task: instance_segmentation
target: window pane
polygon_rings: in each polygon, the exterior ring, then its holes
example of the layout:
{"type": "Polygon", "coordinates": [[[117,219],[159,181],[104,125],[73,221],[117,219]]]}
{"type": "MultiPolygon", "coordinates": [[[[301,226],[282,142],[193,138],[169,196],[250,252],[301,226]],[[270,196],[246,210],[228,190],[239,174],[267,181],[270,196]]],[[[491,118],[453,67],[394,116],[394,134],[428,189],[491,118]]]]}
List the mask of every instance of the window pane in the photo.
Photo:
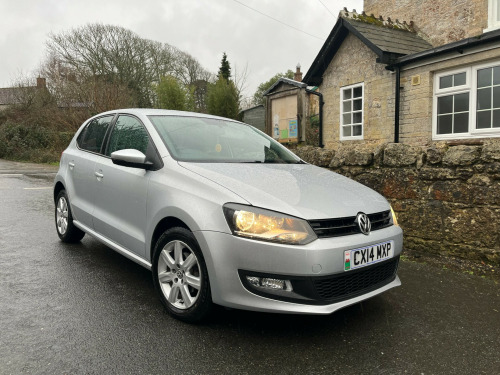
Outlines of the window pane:
{"type": "Polygon", "coordinates": [[[441,89],[452,87],[453,83],[453,75],[447,75],[449,76],[444,76],[440,78],[440,82],[439,87],[441,89]]]}
{"type": "Polygon", "coordinates": [[[493,88],[493,108],[500,108],[500,86],[497,86],[493,88]]]}
{"type": "Polygon", "coordinates": [[[453,108],[453,96],[452,95],[448,96],[438,97],[438,114],[451,113],[453,108]]]}
{"type": "Polygon", "coordinates": [[[363,90],[362,86],[356,86],[350,88],[341,90],[342,95],[341,112],[342,113],[341,122],[342,127],[341,130],[342,137],[362,136],[363,99],[362,98],[363,90]],[[356,124],[356,127],[351,125],[356,124]]]}
{"type": "Polygon", "coordinates": [[[343,110],[344,114],[346,112],[351,112],[351,106],[352,102],[350,101],[346,101],[344,102],[343,103],[343,110]]]}
{"type": "Polygon", "coordinates": [[[480,87],[491,86],[492,82],[492,68],[488,68],[486,69],[482,69],[477,71],[477,85],[478,89],[480,87]]]}
{"type": "Polygon", "coordinates": [[[468,122],[469,114],[467,113],[462,113],[454,115],[454,133],[461,133],[468,132],[468,122]]]}
{"type": "Polygon", "coordinates": [[[464,112],[469,110],[469,93],[463,93],[465,94],[460,94],[454,95],[454,112],[464,112]]]}
{"type": "Polygon", "coordinates": [[[465,85],[466,81],[466,74],[464,71],[463,73],[455,74],[454,77],[454,81],[453,85],[456,86],[465,85]]]}
{"type": "Polygon", "coordinates": [[[477,92],[477,109],[479,110],[486,109],[490,109],[491,107],[491,88],[486,88],[484,89],[478,89],[477,92]]]}
{"type": "Polygon", "coordinates": [[[124,149],[135,149],[145,154],[148,146],[149,138],[145,129],[141,122],[135,118],[130,116],[120,116],[117,121],[115,126],[112,131],[107,152],[108,157],[112,152],[124,149]]]}
{"type": "Polygon", "coordinates": [[[437,133],[438,134],[451,134],[452,132],[452,115],[444,115],[442,116],[438,116],[437,133]]]}
{"type": "Polygon", "coordinates": [[[476,128],[479,129],[487,128],[491,128],[491,111],[482,111],[477,113],[477,121],[476,128]]]}
{"type": "Polygon", "coordinates": [[[102,118],[93,120],[86,128],[82,134],[82,139],[79,135],[79,146],[84,149],[90,151],[99,153],[106,133],[108,127],[113,117],[114,116],[107,116],[102,118]]]}
{"type": "MultiPolygon", "coordinates": [[[[500,66],[498,66],[493,68],[493,82],[495,85],[500,84],[500,66]]],[[[500,7],[499,8],[500,10],[500,7]]]]}
{"type": "Polygon", "coordinates": [[[360,112],[357,112],[353,113],[353,122],[354,124],[361,123],[362,115],[362,113],[360,112]]]}
{"type": "Polygon", "coordinates": [[[500,110],[496,110],[494,111],[493,112],[493,128],[500,128],[500,110]]]}

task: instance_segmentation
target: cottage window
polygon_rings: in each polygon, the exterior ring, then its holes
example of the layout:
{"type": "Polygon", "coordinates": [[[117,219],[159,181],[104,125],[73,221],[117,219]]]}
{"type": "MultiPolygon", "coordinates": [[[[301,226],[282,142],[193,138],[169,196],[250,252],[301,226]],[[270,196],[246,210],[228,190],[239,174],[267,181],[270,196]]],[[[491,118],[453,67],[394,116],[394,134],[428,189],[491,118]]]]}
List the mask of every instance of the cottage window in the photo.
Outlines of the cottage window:
{"type": "Polygon", "coordinates": [[[363,139],[363,113],[364,83],[352,85],[341,88],[340,93],[340,140],[363,139]]]}
{"type": "Polygon", "coordinates": [[[500,62],[490,64],[470,67],[455,71],[440,73],[435,75],[434,86],[433,139],[447,139],[500,136],[500,62]]]}
{"type": "Polygon", "coordinates": [[[488,0],[488,27],[485,31],[489,31],[500,28],[500,0],[488,0]]]}

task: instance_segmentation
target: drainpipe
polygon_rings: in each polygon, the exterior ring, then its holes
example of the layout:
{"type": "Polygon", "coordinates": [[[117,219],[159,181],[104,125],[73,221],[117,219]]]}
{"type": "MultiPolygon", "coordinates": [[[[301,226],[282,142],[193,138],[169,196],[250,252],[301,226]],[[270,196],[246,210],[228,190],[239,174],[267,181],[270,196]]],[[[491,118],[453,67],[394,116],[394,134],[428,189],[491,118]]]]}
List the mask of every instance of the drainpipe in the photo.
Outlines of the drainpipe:
{"type": "Polygon", "coordinates": [[[395,70],[396,77],[395,98],[395,110],[394,127],[395,125],[394,134],[394,143],[399,143],[399,130],[400,100],[400,67],[396,65],[395,70]]]}
{"type": "Polygon", "coordinates": [[[319,146],[320,148],[324,148],[323,139],[323,103],[324,105],[323,97],[322,93],[306,89],[306,91],[310,93],[319,97],[319,132],[318,137],[319,135],[319,146]]]}

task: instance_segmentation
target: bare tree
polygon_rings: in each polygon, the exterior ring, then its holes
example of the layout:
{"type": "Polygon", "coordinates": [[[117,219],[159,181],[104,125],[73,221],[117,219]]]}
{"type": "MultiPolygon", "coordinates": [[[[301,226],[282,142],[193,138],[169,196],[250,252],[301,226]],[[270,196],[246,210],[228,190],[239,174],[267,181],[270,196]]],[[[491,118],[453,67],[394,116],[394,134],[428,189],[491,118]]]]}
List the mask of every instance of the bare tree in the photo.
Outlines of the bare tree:
{"type": "Polygon", "coordinates": [[[241,100],[243,96],[243,92],[246,91],[247,87],[247,81],[249,72],[248,69],[248,62],[244,67],[243,69],[239,69],[235,64],[234,69],[234,83],[239,97],[241,100]]]}
{"type": "Polygon", "coordinates": [[[191,56],[170,45],[142,38],[131,31],[118,26],[95,24],[91,24],[59,34],[51,34],[47,45],[49,53],[60,65],[59,71],[69,70],[77,77],[77,81],[81,84],[98,79],[100,83],[106,82],[110,84],[125,87],[129,89],[137,106],[144,107],[151,106],[154,102],[154,96],[153,83],[160,83],[161,77],[172,75],[188,85],[210,74],[191,56]]]}

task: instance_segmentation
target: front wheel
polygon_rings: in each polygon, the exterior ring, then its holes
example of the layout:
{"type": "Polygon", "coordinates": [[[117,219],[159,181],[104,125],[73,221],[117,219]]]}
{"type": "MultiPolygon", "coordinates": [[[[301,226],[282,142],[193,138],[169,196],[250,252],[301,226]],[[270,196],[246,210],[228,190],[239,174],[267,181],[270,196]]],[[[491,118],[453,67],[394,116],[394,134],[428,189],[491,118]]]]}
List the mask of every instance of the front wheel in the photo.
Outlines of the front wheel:
{"type": "Polygon", "coordinates": [[[84,237],[85,233],[74,225],[70,206],[68,197],[65,190],[61,190],[58,195],[56,199],[55,214],[55,220],[57,233],[60,239],[64,242],[71,243],[78,242],[84,237]]]}
{"type": "Polygon", "coordinates": [[[193,323],[203,320],[210,312],[212,305],[208,274],[203,256],[194,235],[187,228],[177,227],[166,230],[156,243],[155,248],[152,267],[154,284],[167,311],[176,318],[183,321],[193,323]]]}

